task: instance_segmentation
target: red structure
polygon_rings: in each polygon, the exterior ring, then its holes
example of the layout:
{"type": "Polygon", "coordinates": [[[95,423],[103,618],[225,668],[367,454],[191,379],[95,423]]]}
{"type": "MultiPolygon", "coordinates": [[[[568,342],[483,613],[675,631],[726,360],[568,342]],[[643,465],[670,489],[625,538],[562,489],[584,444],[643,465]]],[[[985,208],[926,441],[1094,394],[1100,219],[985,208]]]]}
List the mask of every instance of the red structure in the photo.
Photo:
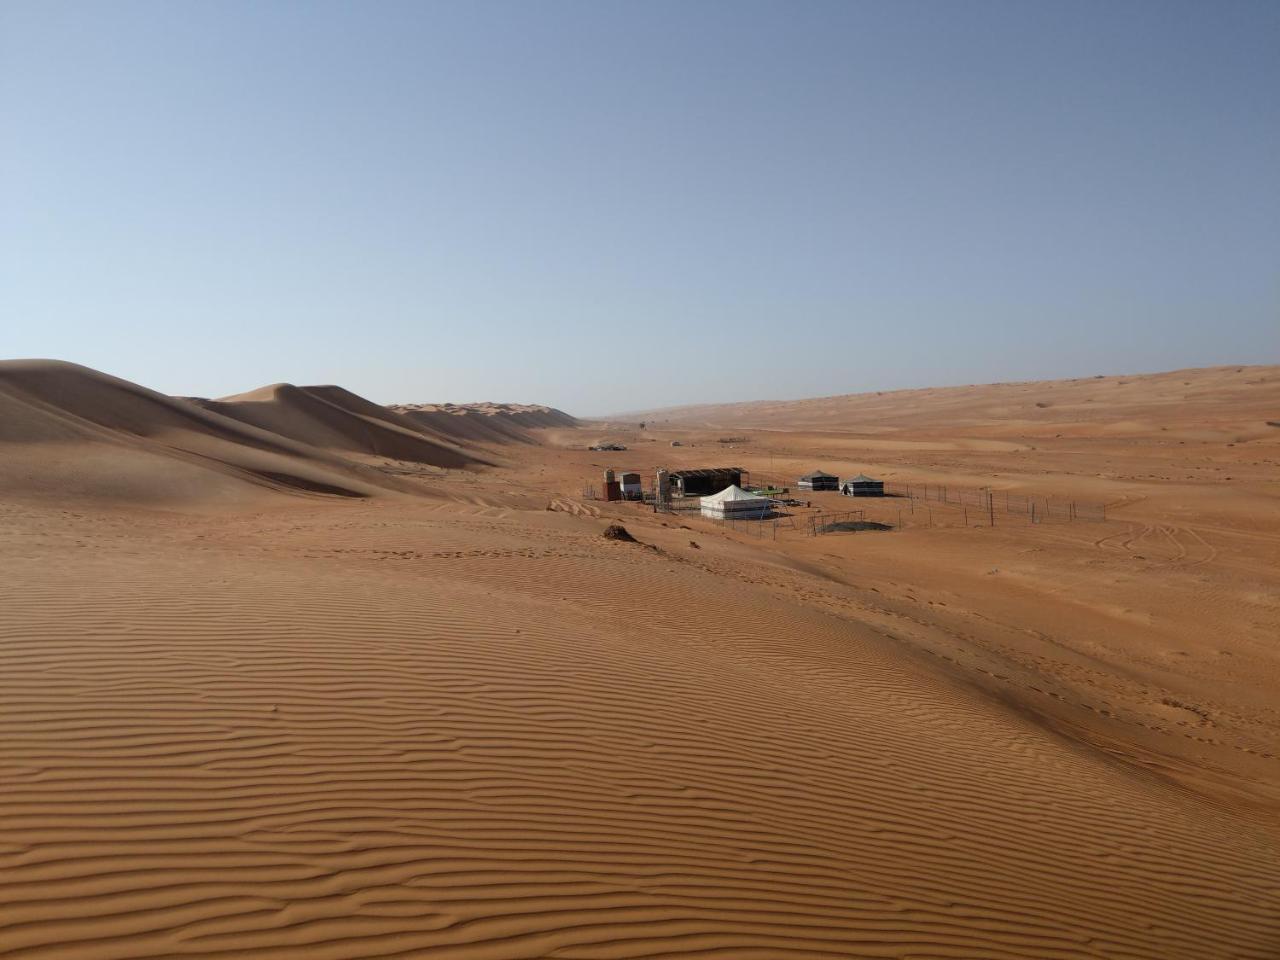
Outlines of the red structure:
{"type": "Polygon", "coordinates": [[[611,468],[604,471],[603,499],[607,501],[618,501],[622,499],[621,483],[615,478],[615,473],[611,468]]]}

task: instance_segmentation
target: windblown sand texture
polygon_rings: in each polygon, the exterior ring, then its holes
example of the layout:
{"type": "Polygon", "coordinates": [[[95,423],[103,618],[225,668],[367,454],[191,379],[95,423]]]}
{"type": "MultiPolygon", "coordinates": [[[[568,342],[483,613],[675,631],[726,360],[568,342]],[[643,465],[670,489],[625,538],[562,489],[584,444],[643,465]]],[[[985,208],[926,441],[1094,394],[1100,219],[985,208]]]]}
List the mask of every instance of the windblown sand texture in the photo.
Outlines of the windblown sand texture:
{"type": "Polygon", "coordinates": [[[1280,954],[1280,715],[1275,698],[1280,617],[1279,429],[1280,369],[1246,367],[1077,384],[979,387],[931,407],[908,395],[791,405],[661,414],[656,426],[582,424],[547,408],[376,406],[336,387],[274,387],[214,402],[175,399],[71,365],[14,361],[0,370],[0,958],[581,958],[1273,958],[1280,954]],[[730,462],[784,477],[818,466],[1086,496],[1112,505],[1107,523],[964,525],[947,513],[891,533],[763,540],[709,522],[583,499],[603,468],[730,462]],[[625,454],[586,451],[601,430],[626,438],[625,454]],[[1187,381],[1197,403],[1166,401],[1171,376],[1187,381]],[[639,543],[603,538],[608,523],[621,522],[639,543]],[[726,450],[723,424],[749,439],[726,450]]]}

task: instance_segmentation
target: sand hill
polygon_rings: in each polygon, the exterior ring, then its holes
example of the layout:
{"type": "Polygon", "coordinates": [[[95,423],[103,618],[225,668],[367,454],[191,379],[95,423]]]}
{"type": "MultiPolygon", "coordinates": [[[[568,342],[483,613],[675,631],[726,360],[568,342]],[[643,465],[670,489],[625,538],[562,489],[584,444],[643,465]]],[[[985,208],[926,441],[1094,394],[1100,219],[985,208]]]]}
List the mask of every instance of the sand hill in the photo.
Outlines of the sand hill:
{"type": "Polygon", "coordinates": [[[566,413],[547,406],[498,403],[473,404],[399,404],[390,408],[425,430],[465,443],[484,443],[533,442],[532,429],[576,427],[578,421],[566,413]]]}
{"type": "Polygon", "coordinates": [[[487,462],[477,454],[434,436],[428,436],[415,424],[392,411],[336,386],[299,387],[288,384],[276,384],[247,393],[215,400],[198,400],[199,405],[223,415],[320,448],[369,457],[379,457],[451,468],[459,468],[487,462]]]}
{"type": "Polygon", "coordinates": [[[1127,376],[1111,376],[861,393],[790,401],[759,401],[678,407],[628,414],[627,419],[718,426],[778,427],[789,431],[831,429],[870,432],[939,428],[977,435],[1016,432],[1028,436],[1150,436],[1162,430],[1175,429],[1178,437],[1201,439],[1254,439],[1269,435],[1268,420],[1280,420],[1280,366],[1232,366],[1127,376]]]}
{"type": "Polygon", "coordinates": [[[273,388],[206,404],[180,401],[68,364],[0,365],[0,484],[0,545],[0,956],[8,960],[133,960],[174,957],[348,960],[423,957],[481,960],[964,958],[975,960],[1271,960],[1280,955],[1280,805],[1278,428],[1249,428],[1275,398],[1275,370],[1179,372],[1143,392],[1109,384],[968,387],[965,396],[847,399],[848,418],[825,418],[828,401],[756,413],[727,430],[690,421],[620,426],[628,451],[587,451],[599,428],[577,429],[549,411],[377,409],[337,388],[273,388]],[[735,526],[582,496],[604,469],[715,465],[729,459],[782,480],[815,467],[1107,500],[1105,522],[971,517],[959,506],[894,498],[859,505],[890,532],[808,536],[804,518],[849,507],[848,498],[818,492],[774,528],[735,526]],[[374,469],[388,450],[434,457],[431,445],[494,461],[482,470],[374,469]],[[275,496],[270,473],[287,469],[388,496],[275,496]],[[182,484],[224,506],[215,516],[173,493],[182,484]],[[539,444],[515,442],[514,429],[541,429],[539,444]],[[638,543],[603,536],[620,523],[638,543]]]}
{"type": "Polygon", "coordinates": [[[147,504],[244,501],[269,490],[359,496],[405,488],[391,477],[280,434],[220,414],[184,399],[171,397],[85,367],[57,361],[7,361],[0,364],[0,442],[5,442],[5,456],[0,459],[0,484],[8,494],[108,498],[147,504]]]}
{"type": "Polygon", "coordinates": [[[485,446],[536,442],[533,428],[574,423],[573,418],[545,407],[502,405],[414,407],[401,412],[372,402],[338,386],[298,386],[278,384],[218,400],[172,397],[72,363],[35,360],[0,362],[0,442],[8,445],[0,471],[0,487],[12,495],[69,495],[150,503],[235,503],[273,492],[364,497],[380,494],[422,494],[422,488],[403,481],[416,467],[466,469],[493,464],[485,446]]]}

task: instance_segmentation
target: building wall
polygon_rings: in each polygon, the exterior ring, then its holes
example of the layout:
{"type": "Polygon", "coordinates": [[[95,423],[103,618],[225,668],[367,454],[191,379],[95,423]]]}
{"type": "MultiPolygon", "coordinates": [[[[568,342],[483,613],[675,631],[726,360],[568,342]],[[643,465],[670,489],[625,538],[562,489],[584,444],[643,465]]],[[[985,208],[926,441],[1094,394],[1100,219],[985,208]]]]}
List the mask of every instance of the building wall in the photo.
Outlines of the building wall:
{"type": "Polygon", "coordinates": [[[719,492],[733,485],[741,485],[741,473],[735,472],[725,472],[727,473],[704,476],[676,477],[676,481],[685,496],[704,495],[711,495],[719,492]]]}

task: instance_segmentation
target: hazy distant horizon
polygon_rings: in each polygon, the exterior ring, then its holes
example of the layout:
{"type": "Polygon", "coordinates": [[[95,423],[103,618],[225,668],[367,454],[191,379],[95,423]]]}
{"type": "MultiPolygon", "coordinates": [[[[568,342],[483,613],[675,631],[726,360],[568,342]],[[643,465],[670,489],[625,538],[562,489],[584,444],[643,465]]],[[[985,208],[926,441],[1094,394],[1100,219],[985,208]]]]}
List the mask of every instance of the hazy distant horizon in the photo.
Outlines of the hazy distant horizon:
{"type": "Polygon", "coordinates": [[[584,417],[673,406],[1280,361],[1280,3],[716,3],[216,4],[8,2],[0,10],[0,108],[8,121],[0,165],[0,356],[65,358],[173,394],[221,396],[276,382],[337,383],[378,402],[541,402],[584,417]]]}
{"type": "Polygon", "coordinates": [[[920,384],[887,388],[869,388],[799,396],[761,396],[732,400],[710,401],[613,411],[595,415],[565,411],[582,419],[595,420],[607,420],[621,417],[660,413],[664,411],[698,407],[782,403],[870,394],[904,392],[923,390],[941,390],[1093,379],[1123,377],[1139,378],[1209,369],[1230,368],[1268,368],[1278,365],[1271,363],[1252,363],[1248,364],[1214,364],[1197,367],[1182,367],[1163,370],[1101,372],[1089,374],[1033,378],[1007,378],[1002,380],[920,384]]]}
{"type": "Polygon", "coordinates": [[[412,397],[382,397],[375,391],[355,390],[349,382],[310,380],[271,381],[218,392],[200,392],[180,388],[167,390],[153,384],[122,376],[119,372],[64,358],[0,357],[0,364],[7,360],[40,362],[53,360],[71,363],[130,381],[171,396],[211,400],[224,399],[282,383],[303,387],[336,385],[383,405],[414,404],[452,405],[519,404],[550,406],[581,419],[606,421],[660,413],[664,411],[689,408],[816,400],[865,394],[954,389],[1101,378],[1128,377],[1138,378],[1198,370],[1236,367],[1262,369],[1278,365],[1271,363],[1232,363],[1154,370],[1126,370],[1044,377],[1012,377],[999,380],[925,383],[888,387],[859,387],[852,389],[790,395],[757,395],[722,399],[704,400],[601,411],[585,411],[560,407],[537,398],[504,396],[412,397]]]}

